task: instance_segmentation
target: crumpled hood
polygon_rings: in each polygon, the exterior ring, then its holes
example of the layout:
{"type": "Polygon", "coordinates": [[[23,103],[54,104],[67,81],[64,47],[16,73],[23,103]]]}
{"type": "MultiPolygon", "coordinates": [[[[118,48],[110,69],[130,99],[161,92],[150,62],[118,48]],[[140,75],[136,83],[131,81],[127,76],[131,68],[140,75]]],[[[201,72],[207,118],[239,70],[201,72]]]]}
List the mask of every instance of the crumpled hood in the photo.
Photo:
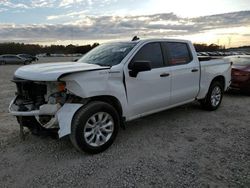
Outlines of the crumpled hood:
{"type": "Polygon", "coordinates": [[[50,63],[36,64],[23,66],[16,70],[15,74],[15,78],[16,77],[23,79],[35,81],[56,81],[61,75],[77,72],[82,72],[87,71],[98,70],[109,69],[109,67],[103,67],[98,65],[82,63],[74,62],[64,62],[60,63],[50,63]]]}

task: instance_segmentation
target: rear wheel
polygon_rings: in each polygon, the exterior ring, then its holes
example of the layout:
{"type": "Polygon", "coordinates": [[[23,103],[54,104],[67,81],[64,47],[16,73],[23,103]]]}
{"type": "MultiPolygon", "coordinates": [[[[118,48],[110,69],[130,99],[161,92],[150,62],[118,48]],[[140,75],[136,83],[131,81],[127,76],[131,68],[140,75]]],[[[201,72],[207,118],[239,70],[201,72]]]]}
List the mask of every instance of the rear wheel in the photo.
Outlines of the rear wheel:
{"type": "Polygon", "coordinates": [[[202,106],[204,109],[212,111],[217,109],[220,105],[223,97],[223,87],[221,83],[216,81],[212,83],[206,96],[205,99],[200,100],[200,102],[202,106]]]}
{"type": "Polygon", "coordinates": [[[75,115],[73,119],[70,138],[74,146],[80,151],[88,152],[93,154],[102,152],[112,145],[117,135],[120,124],[120,120],[119,116],[117,112],[113,106],[104,102],[96,101],[90,103],[79,110],[75,115]]]}
{"type": "Polygon", "coordinates": [[[4,61],[0,61],[1,66],[2,65],[5,65],[7,63],[4,61]]]}

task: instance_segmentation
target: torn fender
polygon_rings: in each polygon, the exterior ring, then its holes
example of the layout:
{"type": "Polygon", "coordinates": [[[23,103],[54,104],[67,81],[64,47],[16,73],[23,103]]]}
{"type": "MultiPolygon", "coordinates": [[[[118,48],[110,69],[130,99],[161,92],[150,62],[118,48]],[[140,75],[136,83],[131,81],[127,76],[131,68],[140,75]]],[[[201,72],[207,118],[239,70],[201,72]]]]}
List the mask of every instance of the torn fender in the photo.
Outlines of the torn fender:
{"type": "Polygon", "coordinates": [[[60,138],[64,136],[69,135],[71,132],[71,126],[74,115],[78,109],[79,109],[84,105],[82,104],[77,104],[69,103],[65,103],[58,111],[56,115],[58,120],[59,126],[59,132],[58,130],[59,138],[60,138]]]}

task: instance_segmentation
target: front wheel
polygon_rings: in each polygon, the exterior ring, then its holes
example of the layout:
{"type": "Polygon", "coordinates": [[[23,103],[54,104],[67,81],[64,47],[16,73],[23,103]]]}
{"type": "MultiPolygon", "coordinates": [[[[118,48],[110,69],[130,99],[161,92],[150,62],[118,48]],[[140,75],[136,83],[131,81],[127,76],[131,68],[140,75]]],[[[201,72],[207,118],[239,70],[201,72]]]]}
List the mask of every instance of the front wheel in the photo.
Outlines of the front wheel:
{"type": "Polygon", "coordinates": [[[88,104],[80,109],[75,115],[73,119],[72,124],[70,138],[72,143],[78,150],[93,154],[102,152],[111,146],[117,135],[120,124],[120,120],[119,116],[117,112],[113,106],[104,102],[96,101],[88,104]]]}
{"type": "Polygon", "coordinates": [[[206,96],[205,99],[200,100],[200,102],[203,108],[204,108],[211,111],[216,110],[220,105],[222,101],[223,95],[223,87],[221,83],[216,81],[212,83],[206,96]]]}

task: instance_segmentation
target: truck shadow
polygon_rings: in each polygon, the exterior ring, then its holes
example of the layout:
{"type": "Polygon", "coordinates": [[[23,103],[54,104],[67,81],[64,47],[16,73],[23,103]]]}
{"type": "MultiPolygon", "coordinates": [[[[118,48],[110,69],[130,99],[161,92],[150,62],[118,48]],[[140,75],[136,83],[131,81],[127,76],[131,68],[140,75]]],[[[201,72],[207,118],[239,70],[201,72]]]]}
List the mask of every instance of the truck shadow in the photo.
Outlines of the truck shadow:
{"type": "Polygon", "coordinates": [[[235,90],[230,90],[226,92],[225,95],[228,96],[233,97],[233,96],[237,97],[241,97],[250,96],[250,90],[249,92],[245,91],[235,90]]]}

